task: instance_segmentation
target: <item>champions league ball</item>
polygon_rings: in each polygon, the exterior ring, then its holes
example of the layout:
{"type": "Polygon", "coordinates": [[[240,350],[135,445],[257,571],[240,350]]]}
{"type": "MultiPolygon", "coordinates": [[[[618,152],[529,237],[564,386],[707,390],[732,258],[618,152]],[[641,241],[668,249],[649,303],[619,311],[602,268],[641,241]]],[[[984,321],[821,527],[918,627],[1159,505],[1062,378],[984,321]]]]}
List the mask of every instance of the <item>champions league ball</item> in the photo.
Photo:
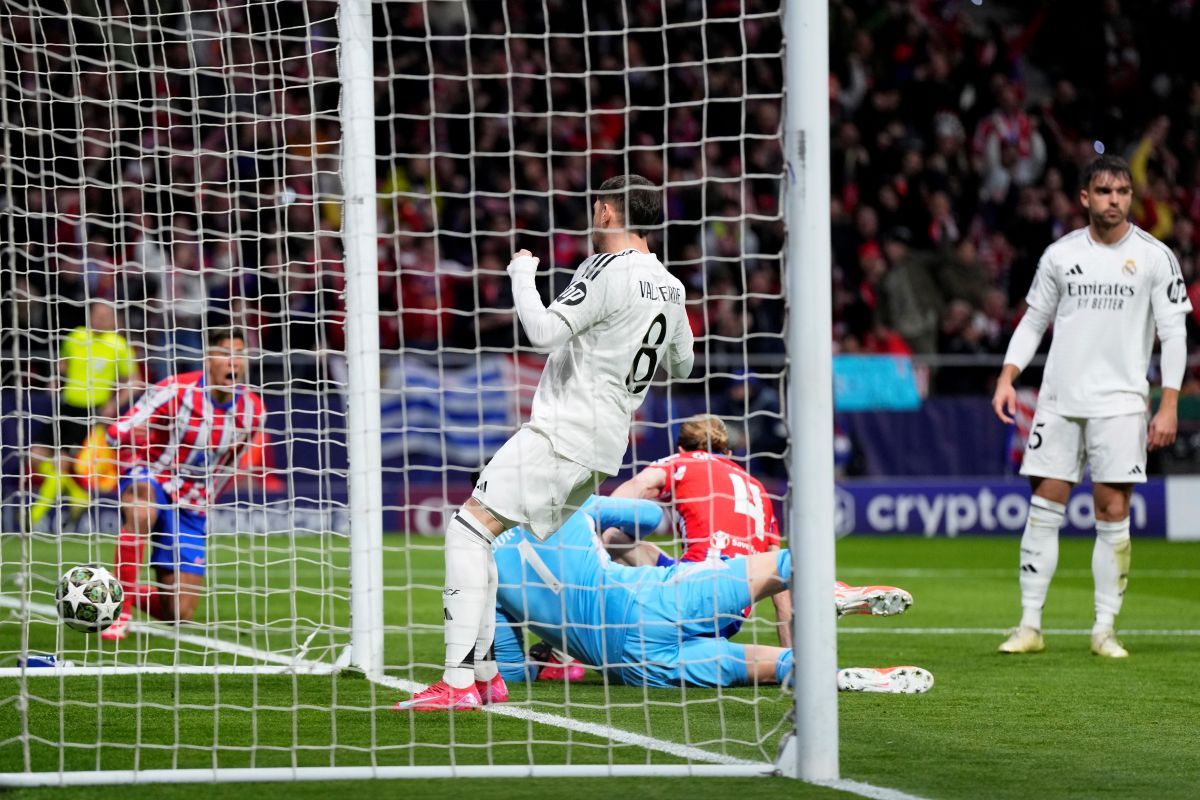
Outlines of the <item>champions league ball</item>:
{"type": "Polygon", "coordinates": [[[117,618],[123,607],[123,591],[118,581],[103,567],[88,565],[70,568],[60,580],[55,594],[57,609],[64,624],[72,629],[84,632],[99,632],[109,627],[117,618]]]}

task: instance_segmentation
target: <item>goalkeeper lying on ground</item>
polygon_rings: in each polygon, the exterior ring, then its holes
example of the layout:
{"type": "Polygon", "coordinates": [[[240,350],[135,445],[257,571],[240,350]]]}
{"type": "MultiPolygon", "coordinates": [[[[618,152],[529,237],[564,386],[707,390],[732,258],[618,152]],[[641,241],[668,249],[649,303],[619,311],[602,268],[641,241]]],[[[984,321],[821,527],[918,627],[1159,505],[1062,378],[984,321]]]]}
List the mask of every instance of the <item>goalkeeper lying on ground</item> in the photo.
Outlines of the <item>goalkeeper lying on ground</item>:
{"type": "MultiPolygon", "coordinates": [[[[792,650],[764,645],[735,643],[716,634],[732,619],[739,618],[744,608],[787,588],[792,575],[791,551],[781,550],[728,559],[676,564],[670,567],[622,566],[611,561],[597,535],[612,527],[634,535],[656,529],[664,513],[657,504],[643,500],[594,497],[545,543],[518,527],[499,535],[493,546],[498,573],[496,656],[504,680],[523,680],[536,676],[536,666],[528,662],[522,645],[525,626],[548,644],[606,673],[610,680],[630,685],[672,688],[730,686],[788,681],[793,665],[792,650]]],[[[885,669],[842,669],[837,675],[840,690],[922,692],[932,685],[932,675],[914,666],[885,669]]]]}

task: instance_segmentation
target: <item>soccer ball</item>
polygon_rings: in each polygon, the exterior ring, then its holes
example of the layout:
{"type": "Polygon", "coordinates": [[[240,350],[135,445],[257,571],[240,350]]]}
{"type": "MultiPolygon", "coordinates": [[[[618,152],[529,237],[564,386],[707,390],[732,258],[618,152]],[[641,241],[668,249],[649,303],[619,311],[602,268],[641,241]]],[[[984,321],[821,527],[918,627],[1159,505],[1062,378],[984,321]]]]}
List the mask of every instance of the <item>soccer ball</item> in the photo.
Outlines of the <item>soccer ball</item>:
{"type": "Polygon", "coordinates": [[[123,608],[123,591],[118,581],[103,567],[92,565],[71,567],[60,579],[55,595],[58,612],[64,624],[73,629],[84,632],[99,632],[109,627],[117,618],[123,608]]]}

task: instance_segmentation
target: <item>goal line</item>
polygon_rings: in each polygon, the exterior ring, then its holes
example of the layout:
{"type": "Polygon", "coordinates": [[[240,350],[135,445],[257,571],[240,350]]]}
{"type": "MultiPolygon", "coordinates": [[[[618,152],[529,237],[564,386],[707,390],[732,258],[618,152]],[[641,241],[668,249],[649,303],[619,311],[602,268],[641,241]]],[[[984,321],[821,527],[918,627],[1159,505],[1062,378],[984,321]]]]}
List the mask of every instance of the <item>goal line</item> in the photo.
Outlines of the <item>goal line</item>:
{"type": "MultiPolygon", "coordinates": [[[[485,767],[322,767],[287,769],[248,769],[112,771],[89,772],[85,784],[105,784],[172,782],[319,780],[334,778],[531,777],[581,776],[578,765],[570,767],[529,765],[485,767]]],[[[270,674],[335,675],[349,665],[349,659],[340,656],[336,664],[273,652],[210,637],[135,621],[129,629],[264,662],[256,665],[117,665],[78,667],[0,668],[0,678],[67,677],[161,674],[202,675],[264,675],[270,674]]],[[[486,706],[484,712],[567,730],[680,758],[692,763],[680,765],[600,765],[586,775],[605,776],[635,776],[774,775],[776,768],[773,763],[750,761],[613,727],[543,712],[513,704],[486,706]],[[712,765],[707,773],[702,765],[712,765]]],[[[63,778],[57,773],[0,773],[0,786],[37,786],[58,785],[63,778]]],[[[404,692],[418,691],[424,684],[385,675],[366,676],[375,685],[404,692]]],[[[32,601],[24,606],[34,613],[54,617],[54,606],[32,601]]],[[[10,596],[0,596],[0,608],[18,609],[23,603],[10,596]]],[[[71,782],[75,786],[80,773],[72,773],[71,782]]]]}
{"type": "MultiPolygon", "coordinates": [[[[0,668],[0,677],[11,677],[23,674],[29,677],[68,675],[73,676],[135,674],[293,674],[332,674],[348,664],[345,650],[335,663],[304,658],[302,654],[291,656],[245,645],[211,636],[183,631],[170,627],[134,620],[129,623],[129,631],[165,637],[183,644],[198,646],[210,651],[243,657],[275,666],[271,668],[260,665],[180,665],[163,664],[86,666],[78,667],[30,668],[12,667],[0,668]]],[[[31,601],[24,605],[31,613],[58,620],[57,611],[53,605],[31,601]]],[[[9,596],[0,596],[0,608],[18,609],[23,606],[20,599],[9,596]]]]}

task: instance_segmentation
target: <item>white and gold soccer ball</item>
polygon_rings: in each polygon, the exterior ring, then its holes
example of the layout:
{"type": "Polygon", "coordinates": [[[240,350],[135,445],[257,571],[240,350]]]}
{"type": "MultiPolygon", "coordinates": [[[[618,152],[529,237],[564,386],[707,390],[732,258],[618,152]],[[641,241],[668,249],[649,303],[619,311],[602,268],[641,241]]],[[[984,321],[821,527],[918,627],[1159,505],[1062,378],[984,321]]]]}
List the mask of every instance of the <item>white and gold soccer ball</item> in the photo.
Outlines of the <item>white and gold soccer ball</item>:
{"type": "Polygon", "coordinates": [[[123,604],[123,590],[119,583],[105,568],[93,565],[71,567],[60,579],[55,595],[58,613],[64,624],[72,629],[84,632],[99,632],[109,627],[119,617],[123,604]]]}

